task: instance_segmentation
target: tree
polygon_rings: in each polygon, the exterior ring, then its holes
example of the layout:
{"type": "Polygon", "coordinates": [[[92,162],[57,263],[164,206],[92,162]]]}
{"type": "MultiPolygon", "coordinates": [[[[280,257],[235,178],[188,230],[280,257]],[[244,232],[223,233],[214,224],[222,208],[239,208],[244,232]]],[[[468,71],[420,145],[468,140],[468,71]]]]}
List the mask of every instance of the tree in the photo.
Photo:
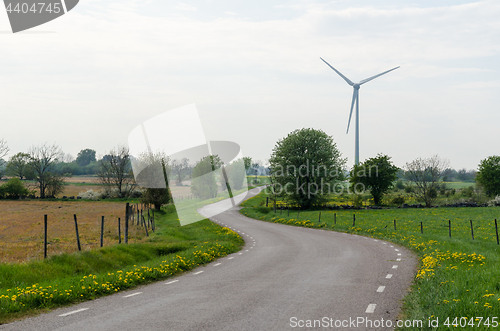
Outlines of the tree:
{"type": "Polygon", "coordinates": [[[185,176],[189,170],[189,161],[186,157],[181,160],[173,160],[171,164],[171,170],[173,174],[174,177],[176,177],[177,184],[178,186],[182,186],[182,181],[185,176]]]}
{"type": "Polygon", "coordinates": [[[145,153],[136,160],[134,158],[135,169],[143,169],[136,176],[136,181],[138,185],[145,188],[141,201],[144,203],[153,204],[155,209],[160,210],[162,205],[168,204],[172,199],[171,193],[169,189],[169,184],[168,177],[170,172],[169,165],[169,157],[163,153],[145,153]]]}
{"type": "Polygon", "coordinates": [[[320,204],[326,201],[328,196],[338,181],[343,180],[344,176],[342,168],[347,160],[341,158],[341,154],[332,138],[322,131],[308,128],[293,131],[286,137],[278,141],[274,148],[269,160],[274,191],[279,192],[286,200],[303,208],[308,208],[316,204],[320,204]]]}
{"type": "Polygon", "coordinates": [[[129,149],[124,146],[118,146],[110,151],[100,162],[99,170],[97,174],[98,180],[105,188],[108,195],[112,195],[112,188],[116,189],[118,197],[121,198],[128,197],[134,191],[136,187],[134,179],[130,160],[129,149]]]}
{"type": "Polygon", "coordinates": [[[354,188],[359,184],[370,190],[370,192],[374,200],[375,205],[380,205],[382,198],[382,196],[388,192],[397,178],[398,167],[394,166],[390,160],[391,158],[386,155],[378,154],[377,157],[371,158],[353,168],[350,174],[350,181],[354,188]]]}
{"type": "Polygon", "coordinates": [[[7,162],[4,162],[6,161],[0,158],[0,178],[1,180],[6,173],[6,172],[7,166],[6,168],[7,162]]]}
{"type": "Polygon", "coordinates": [[[435,155],[427,159],[418,158],[411,162],[405,164],[405,178],[414,184],[414,193],[417,198],[425,203],[426,207],[431,207],[433,202],[437,197],[437,193],[438,183],[445,170],[449,167],[449,161],[442,159],[437,155],[435,155]]]}
{"type": "Polygon", "coordinates": [[[63,174],[57,174],[55,170],[55,166],[58,161],[58,159],[62,153],[61,148],[54,144],[52,146],[45,143],[42,145],[30,147],[27,154],[29,155],[29,168],[33,171],[40,194],[40,198],[45,198],[52,195],[48,194],[47,189],[52,193],[56,191],[50,188],[59,185],[55,182],[59,181],[62,188],[62,183],[64,180],[63,174]]]}
{"type": "Polygon", "coordinates": [[[9,151],[9,149],[7,145],[7,143],[4,139],[0,139],[0,179],[5,175],[6,167],[6,163],[3,157],[6,156],[9,151]]]}
{"type": "Polygon", "coordinates": [[[246,173],[244,164],[244,160],[240,159],[235,161],[224,167],[229,183],[230,188],[233,190],[240,190],[243,186],[246,179],[246,173]]]}
{"type": "Polygon", "coordinates": [[[480,184],[485,190],[485,193],[489,196],[495,196],[500,195],[500,156],[490,156],[480,161],[479,168],[476,177],[476,182],[480,184]]]}
{"type": "Polygon", "coordinates": [[[20,180],[24,179],[27,175],[30,170],[29,164],[30,160],[30,154],[20,152],[11,157],[7,165],[7,174],[11,176],[19,177],[20,180]]]}
{"type": "Polygon", "coordinates": [[[191,191],[197,198],[202,199],[208,199],[216,197],[218,191],[218,187],[215,174],[215,170],[220,168],[223,164],[220,158],[216,155],[211,155],[203,157],[193,168],[191,187],[191,191]]]}
{"type": "Polygon", "coordinates": [[[96,160],[96,151],[91,149],[84,149],[79,152],[76,159],[76,163],[81,166],[86,166],[90,164],[91,162],[95,162],[96,160]]]}
{"type": "Polygon", "coordinates": [[[0,139],[0,159],[1,159],[5,156],[6,156],[9,151],[9,149],[7,145],[7,143],[4,139],[0,139]]]}
{"type": "Polygon", "coordinates": [[[257,177],[259,173],[259,170],[261,166],[262,162],[260,160],[256,160],[251,166],[255,175],[254,183],[257,183],[257,177]]]}
{"type": "Polygon", "coordinates": [[[250,157],[243,157],[243,160],[246,173],[249,174],[248,172],[252,165],[252,158],[250,157]]]}

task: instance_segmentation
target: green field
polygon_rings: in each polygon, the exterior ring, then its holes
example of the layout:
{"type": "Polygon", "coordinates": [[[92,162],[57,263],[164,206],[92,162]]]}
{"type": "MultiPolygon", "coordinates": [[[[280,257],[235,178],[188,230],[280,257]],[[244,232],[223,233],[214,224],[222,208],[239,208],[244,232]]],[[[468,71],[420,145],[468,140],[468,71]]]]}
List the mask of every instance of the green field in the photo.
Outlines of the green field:
{"type": "Polygon", "coordinates": [[[230,229],[221,227],[207,220],[180,227],[175,208],[171,205],[156,213],[156,233],[150,233],[149,240],[144,243],[115,245],[95,250],[53,256],[47,259],[17,264],[0,264],[0,324],[25,316],[29,316],[48,309],[93,299],[105,295],[161,279],[165,279],[239,250],[243,243],[241,237],[230,229]]]}
{"type": "MultiPolygon", "coordinates": [[[[414,319],[425,320],[439,318],[441,331],[449,328],[442,325],[448,317],[452,330],[454,318],[458,328],[467,320],[466,329],[482,330],[499,328],[493,326],[500,317],[500,247],[497,243],[494,219],[500,220],[500,207],[475,208],[384,209],[380,210],[328,210],[304,211],[290,210],[290,217],[287,210],[277,210],[276,215],[271,207],[265,207],[265,193],[243,202],[241,214],[264,221],[353,233],[386,240],[408,247],[416,253],[420,260],[419,270],[416,272],[414,285],[405,299],[402,319],[414,319]],[[474,241],[471,234],[470,219],[473,225],[474,241]],[[449,221],[451,221],[451,238],[449,234],[449,221]],[[318,220],[321,211],[321,221],[318,220]]],[[[422,330],[433,330],[431,327],[422,330]]]]}

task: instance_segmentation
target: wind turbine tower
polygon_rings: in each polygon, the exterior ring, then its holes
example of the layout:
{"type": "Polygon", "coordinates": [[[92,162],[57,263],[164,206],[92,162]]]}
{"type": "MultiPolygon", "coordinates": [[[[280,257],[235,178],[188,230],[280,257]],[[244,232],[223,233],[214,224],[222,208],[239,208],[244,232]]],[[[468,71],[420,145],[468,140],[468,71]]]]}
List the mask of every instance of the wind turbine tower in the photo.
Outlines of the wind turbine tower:
{"type": "Polygon", "coordinates": [[[354,89],[353,94],[351,107],[347,129],[346,135],[348,133],[354,105],[356,102],[356,111],[355,134],[355,165],[359,165],[359,92],[360,86],[376,78],[396,69],[400,67],[399,66],[366,79],[362,80],[358,83],[354,83],[323,59],[320,57],[321,60],[325,63],[346,81],[354,89]]]}

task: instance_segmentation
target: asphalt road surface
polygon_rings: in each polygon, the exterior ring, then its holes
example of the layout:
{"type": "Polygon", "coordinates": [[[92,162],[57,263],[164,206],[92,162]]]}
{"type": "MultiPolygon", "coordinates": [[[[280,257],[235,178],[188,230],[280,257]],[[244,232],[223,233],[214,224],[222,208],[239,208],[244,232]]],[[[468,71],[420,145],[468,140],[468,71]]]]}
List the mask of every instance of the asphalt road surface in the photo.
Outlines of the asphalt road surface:
{"type": "MultiPolygon", "coordinates": [[[[390,243],[366,237],[329,231],[283,225],[254,220],[241,215],[236,207],[211,218],[215,222],[234,229],[245,239],[246,244],[242,250],[180,276],[135,289],[65,308],[14,323],[0,326],[0,330],[100,330],[166,330],[170,331],[185,330],[196,331],[200,330],[257,331],[280,330],[371,330],[390,330],[388,319],[394,325],[399,314],[402,300],[413,278],[416,266],[416,259],[408,250],[390,243]]],[[[224,204],[217,203],[203,208],[220,208],[224,204]]],[[[255,195],[259,189],[253,189],[249,196],[255,195]]]]}

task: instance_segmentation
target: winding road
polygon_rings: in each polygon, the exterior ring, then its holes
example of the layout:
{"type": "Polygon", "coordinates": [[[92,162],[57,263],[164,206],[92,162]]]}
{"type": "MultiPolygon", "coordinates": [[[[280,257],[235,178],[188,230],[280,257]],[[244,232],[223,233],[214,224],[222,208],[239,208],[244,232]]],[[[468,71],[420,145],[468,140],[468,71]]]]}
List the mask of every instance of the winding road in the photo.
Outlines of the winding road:
{"type": "MultiPolygon", "coordinates": [[[[394,325],[400,311],[402,300],[413,278],[416,266],[416,260],[410,251],[390,243],[366,237],[329,231],[276,224],[247,218],[238,212],[238,206],[211,218],[212,221],[237,231],[245,240],[245,246],[241,251],[220,259],[183,275],[128,291],[69,307],[55,310],[49,313],[10,324],[0,326],[0,330],[121,330],[194,330],[262,331],[299,329],[306,330],[321,329],[356,330],[393,329],[387,321],[394,325]]],[[[212,212],[224,204],[218,203],[204,207],[199,213],[212,212]]],[[[253,189],[247,196],[251,197],[258,193],[259,189],[253,189]]]]}

